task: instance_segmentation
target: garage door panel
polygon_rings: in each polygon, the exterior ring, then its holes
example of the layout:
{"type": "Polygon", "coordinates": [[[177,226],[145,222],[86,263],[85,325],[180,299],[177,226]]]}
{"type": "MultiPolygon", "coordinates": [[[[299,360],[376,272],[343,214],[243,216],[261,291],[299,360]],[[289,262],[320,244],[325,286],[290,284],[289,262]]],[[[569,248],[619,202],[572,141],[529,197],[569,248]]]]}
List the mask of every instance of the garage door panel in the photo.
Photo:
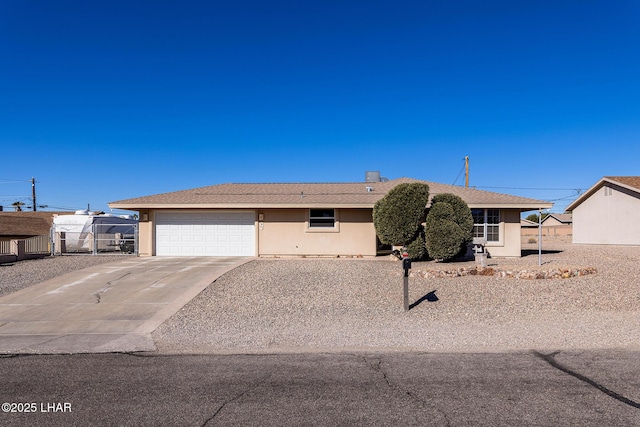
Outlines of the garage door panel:
{"type": "Polygon", "coordinates": [[[255,256],[255,213],[250,211],[223,212],[191,213],[157,212],[155,224],[156,233],[156,254],[160,256],[227,256],[231,255],[244,256],[255,256]]]}

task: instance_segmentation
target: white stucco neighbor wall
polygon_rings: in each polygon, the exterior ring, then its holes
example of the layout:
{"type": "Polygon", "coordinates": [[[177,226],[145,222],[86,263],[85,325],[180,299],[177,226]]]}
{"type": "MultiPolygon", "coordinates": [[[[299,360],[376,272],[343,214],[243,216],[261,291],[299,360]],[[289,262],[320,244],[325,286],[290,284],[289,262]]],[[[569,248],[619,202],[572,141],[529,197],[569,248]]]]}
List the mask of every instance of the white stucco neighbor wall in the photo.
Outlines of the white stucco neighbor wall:
{"type": "Polygon", "coordinates": [[[638,194],[622,188],[605,184],[573,210],[573,243],[580,244],[607,244],[630,245],[640,245],[640,199],[638,194]]]}

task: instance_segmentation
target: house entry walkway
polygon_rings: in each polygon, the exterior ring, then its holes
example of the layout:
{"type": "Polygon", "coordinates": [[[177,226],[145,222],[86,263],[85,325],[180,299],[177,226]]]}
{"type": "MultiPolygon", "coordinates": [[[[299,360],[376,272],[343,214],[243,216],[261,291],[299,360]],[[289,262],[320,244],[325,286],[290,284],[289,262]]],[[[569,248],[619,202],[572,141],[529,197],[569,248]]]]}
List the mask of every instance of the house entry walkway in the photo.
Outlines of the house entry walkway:
{"type": "Polygon", "coordinates": [[[211,283],[226,272],[253,259],[253,257],[151,257],[147,258],[133,258],[92,267],[66,274],[0,298],[0,354],[48,353],[88,353],[154,351],[156,347],[151,337],[153,331],[211,283]]]}

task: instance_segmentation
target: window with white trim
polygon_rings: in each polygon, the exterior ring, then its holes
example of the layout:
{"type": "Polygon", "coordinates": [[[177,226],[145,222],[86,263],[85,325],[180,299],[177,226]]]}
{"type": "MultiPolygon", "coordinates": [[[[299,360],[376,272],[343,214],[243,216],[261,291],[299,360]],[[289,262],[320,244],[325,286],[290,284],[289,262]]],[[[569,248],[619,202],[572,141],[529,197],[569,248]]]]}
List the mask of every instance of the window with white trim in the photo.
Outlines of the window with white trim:
{"type": "Polygon", "coordinates": [[[485,238],[487,242],[496,242],[500,241],[500,209],[472,209],[472,213],[474,221],[473,233],[473,237],[485,238]]]}
{"type": "Polygon", "coordinates": [[[335,213],[335,209],[309,209],[309,228],[334,228],[336,219],[335,213]]]}

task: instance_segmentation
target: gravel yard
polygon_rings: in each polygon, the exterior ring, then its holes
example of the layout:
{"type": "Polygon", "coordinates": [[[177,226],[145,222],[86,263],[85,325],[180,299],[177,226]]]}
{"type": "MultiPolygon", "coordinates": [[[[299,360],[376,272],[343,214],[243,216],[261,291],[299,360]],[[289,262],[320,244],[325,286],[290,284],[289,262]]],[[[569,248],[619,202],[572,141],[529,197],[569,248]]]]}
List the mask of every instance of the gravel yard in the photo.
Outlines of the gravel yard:
{"type": "MultiPolygon", "coordinates": [[[[425,278],[416,273],[427,271],[469,269],[475,267],[475,262],[457,263],[413,262],[410,283],[410,312],[403,311],[402,265],[383,256],[375,259],[256,259],[223,275],[156,330],[153,337],[160,351],[167,353],[260,353],[344,351],[414,351],[471,352],[611,348],[640,348],[640,247],[573,245],[564,240],[545,241],[542,266],[538,266],[537,246],[524,244],[524,257],[517,259],[488,259],[488,267],[500,271],[544,271],[593,267],[596,273],[563,279],[526,279],[478,275],[459,277],[425,278]]],[[[123,256],[63,256],[0,265],[0,297],[64,273],[98,264],[123,260],[123,256]]]]}
{"type": "MultiPolygon", "coordinates": [[[[408,313],[403,310],[401,263],[382,259],[257,259],[222,276],[154,332],[153,337],[160,351],[170,353],[264,353],[314,351],[390,350],[483,352],[570,348],[640,348],[640,282],[638,278],[640,247],[578,246],[559,240],[546,243],[540,268],[535,245],[524,245],[528,255],[516,260],[489,259],[489,267],[505,269],[544,269],[593,267],[598,271],[594,274],[566,279],[520,279],[491,276],[472,276],[430,279],[415,277],[410,278],[410,303],[416,303],[408,313]]],[[[454,269],[474,266],[474,263],[414,263],[412,270],[454,269]]]]}

